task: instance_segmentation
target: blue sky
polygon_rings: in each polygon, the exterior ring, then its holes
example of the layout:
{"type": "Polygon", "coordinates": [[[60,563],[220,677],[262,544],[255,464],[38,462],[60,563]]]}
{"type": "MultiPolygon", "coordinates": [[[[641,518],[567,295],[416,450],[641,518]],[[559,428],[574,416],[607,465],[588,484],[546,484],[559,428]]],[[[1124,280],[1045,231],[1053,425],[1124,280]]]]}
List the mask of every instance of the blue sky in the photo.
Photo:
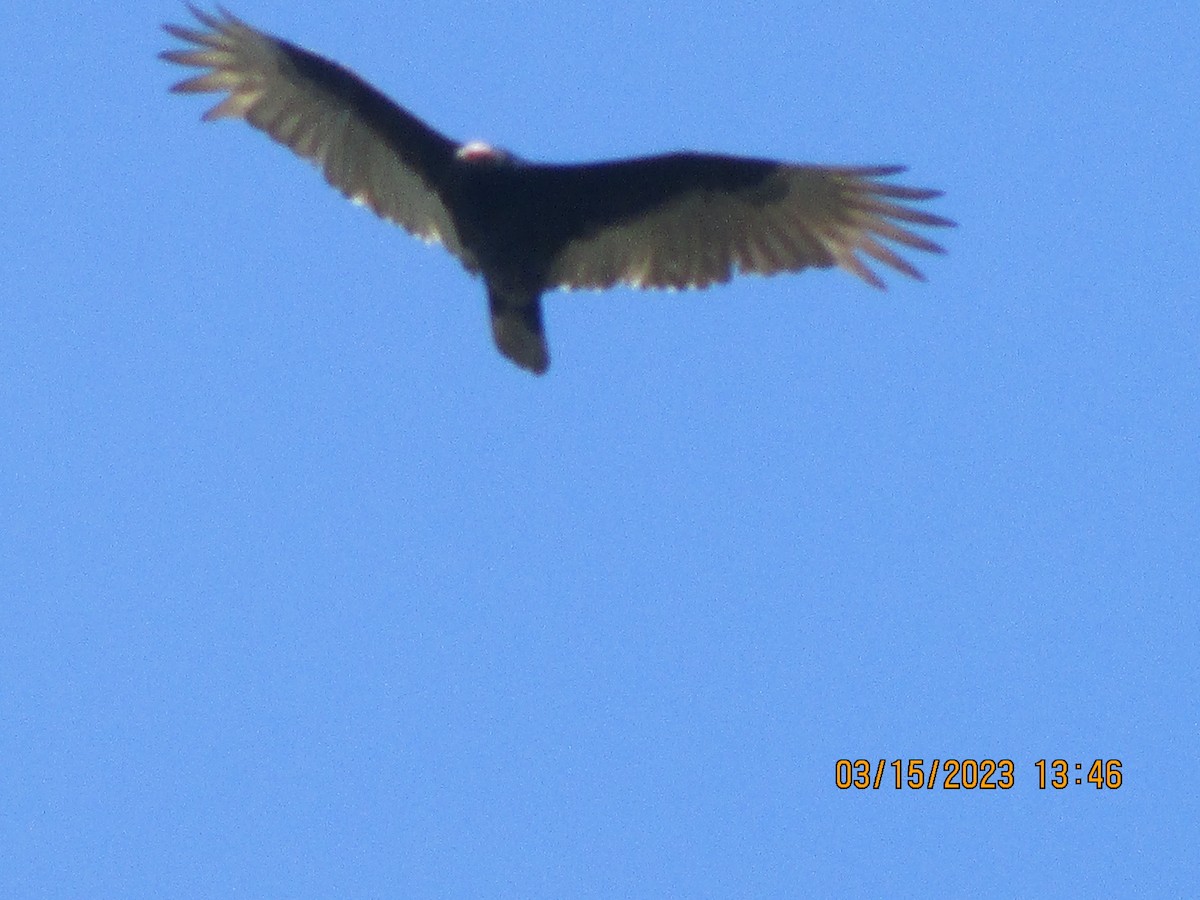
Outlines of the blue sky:
{"type": "Polygon", "coordinates": [[[567,161],[691,148],[828,163],[908,163],[907,183],[946,190],[930,209],[958,220],[945,257],[918,260],[930,280],[876,292],[837,272],[741,281],[703,294],[557,294],[545,302],[554,366],[539,380],[506,363],[492,348],[481,287],[450,258],[346,203],[306,165],[240,123],[200,124],[205,101],[166,93],[182,71],[155,59],[182,4],[7,4],[0,13],[0,192],[6,212],[0,251],[0,895],[28,897],[411,897],[1062,895],[1192,891],[1196,883],[1200,546],[1200,243],[1196,234],[1200,13],[1187,3],[765,3],[745,12],[707,3],[240,3],[231,9],[251,23],[343,62],[449,135],[487,139],[530,158],[567,161]],[[1016,785],[1009,791],[838,790],[834,765],[840,759],[1013,759],[1016,785]],[[1036,759],[1120,759],[1123,787],[1038,790],[1036,759]]]}

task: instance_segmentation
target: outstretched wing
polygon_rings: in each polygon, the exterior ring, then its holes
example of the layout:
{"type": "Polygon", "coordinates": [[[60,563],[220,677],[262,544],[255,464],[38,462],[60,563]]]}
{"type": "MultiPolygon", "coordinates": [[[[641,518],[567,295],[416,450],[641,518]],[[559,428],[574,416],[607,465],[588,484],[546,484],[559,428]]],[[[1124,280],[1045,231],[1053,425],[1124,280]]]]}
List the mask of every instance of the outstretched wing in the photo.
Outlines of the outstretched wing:
{"type": "Polygon", "coordinates": [[[219,18],[188,7],[207,31],[166,24],[165,31],[197,47],[160,53],[167,61],[210,70],[176,84],[173,92],[228,92],[228,96],[204,114],[204,120],[239,117],[318,166],[329,183],[354,200],[429,242],[440,241],[472,269],[475,261],[466,258],[451,218],[440,197],[439,187],[459,145],[419,120],[345,68],[289,43],[258,31],[222,9],[219,18]]]}
{"type": "Polygon", "coordinates": [[[639,287],[675,288],[700,287],[729,280],[736,271],[761,274],[838,266],[883,289],[883,282],[860,257],[860,253],[915,279],[924,277],[881,240],[928,252],[943,253],[942,247],[904,226],[953,226],[950,220],[913,208],[904,201],[924,201],[941,195],[938,191],[899,186],[880,180],[905,170],[900,166],[826,167],[696,153],[677,154],[579,166],[536,167],[531,175],[545,203],[544,241],[555,249],[546,279],[547,286],[605,288],[621,283],[639,287]]]}

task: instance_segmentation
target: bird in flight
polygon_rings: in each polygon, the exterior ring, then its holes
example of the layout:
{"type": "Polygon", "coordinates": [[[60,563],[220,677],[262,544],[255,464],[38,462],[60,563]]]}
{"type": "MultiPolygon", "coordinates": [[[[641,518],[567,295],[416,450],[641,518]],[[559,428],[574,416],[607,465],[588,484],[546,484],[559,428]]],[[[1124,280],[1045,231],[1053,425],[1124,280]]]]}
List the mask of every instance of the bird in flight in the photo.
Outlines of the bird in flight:
{"type": "Polygon", "coordinates": [[[901,186],[884,180],[905,170],[900,166],[822,166],[695,152],[569,165],[529,162],[480,142],[459,143],[435,130],[343,66],[249,26],[223,9],[215,16],[188,6],[204,29],[165,24],[165,31],[193,46],[161,52],[166,61],[207,70],[173,86],[175,93],[227,93],[203,119],[240,118],[319,167],[327,181],[349,198],[427,242],[440,242],[470,272],[482,276],[487,291],[493,336],[499,351],[522,368],[541,375],[550,365],[540,302],[545,290],[629,286],[666,289],[701,288],[728,281],[737,272],[763,274],[838,266],[877,288],[885,287],[859,253],[917,280],[924,276],[880,240],[938,254],[944,249],[905,226],[951,227],[952,221],[908,205],[940,196],[938,191],[901,186]]]}

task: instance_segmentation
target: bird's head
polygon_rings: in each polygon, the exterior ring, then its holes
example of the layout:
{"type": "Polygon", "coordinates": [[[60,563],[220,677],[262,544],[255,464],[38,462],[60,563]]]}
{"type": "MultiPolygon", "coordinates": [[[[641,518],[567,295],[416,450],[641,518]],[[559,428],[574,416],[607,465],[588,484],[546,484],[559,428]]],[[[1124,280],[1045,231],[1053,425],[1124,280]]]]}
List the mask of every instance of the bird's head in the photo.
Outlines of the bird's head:
{"type": "Polygon", "coordinates": [[[492,165],[510,164],[515,162],[515,157],[506,151],[481,141],[471,141],[460,146],[455,153],[456,158],[462,161],[475,164],[492,165]]]}

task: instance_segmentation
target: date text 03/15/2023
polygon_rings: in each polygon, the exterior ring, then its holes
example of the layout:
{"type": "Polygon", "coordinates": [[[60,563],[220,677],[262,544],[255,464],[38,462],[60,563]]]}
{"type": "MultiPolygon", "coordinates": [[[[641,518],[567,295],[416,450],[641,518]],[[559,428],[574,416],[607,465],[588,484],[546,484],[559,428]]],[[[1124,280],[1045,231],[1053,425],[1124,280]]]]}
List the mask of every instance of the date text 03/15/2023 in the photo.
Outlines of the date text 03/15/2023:
{"type": "MultiPolygon", "coordinates": [[[[838,789],[876,790],[887,787],[916,790],[1010,790],[1017,785],[1017,768],[1012,759],[972,759],[968,758],[868,760],[838,759],[835,765],[835,784],[838,789]]],[[[1123,785],[1122,762],[1117,759],[1093,759],[1079,762],[1061,759],[1040,759],[1032,763],[1039,790],[1089,786],[1097,790],[1117,790],[1123,785]]]]}

